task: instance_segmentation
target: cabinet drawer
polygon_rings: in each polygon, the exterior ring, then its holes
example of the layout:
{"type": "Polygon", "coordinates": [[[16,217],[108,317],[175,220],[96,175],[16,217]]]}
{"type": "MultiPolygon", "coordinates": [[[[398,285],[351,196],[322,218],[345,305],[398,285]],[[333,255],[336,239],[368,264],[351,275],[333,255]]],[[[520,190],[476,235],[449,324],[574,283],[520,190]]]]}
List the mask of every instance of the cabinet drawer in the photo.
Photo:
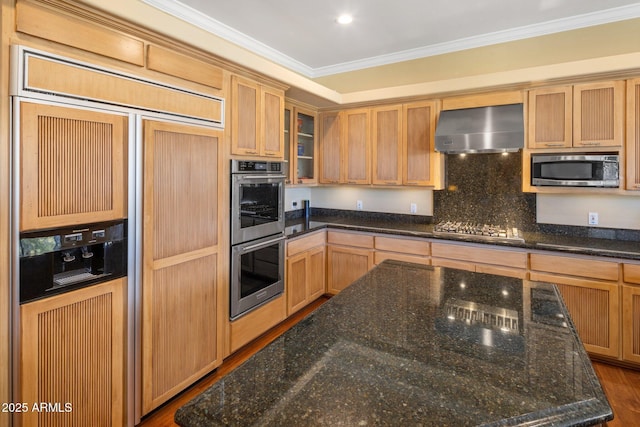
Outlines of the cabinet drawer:
{"type": "Polygon", "coordinates": [[[526,269],[527,265],[527,254],[524,252],[476,247],[433,242],[431,245],[431,253],[432,257],[445,258],[479,263],[499,265],[517,268],[526,269]]]}
{"type": "Polygon", "coordinates": [[[374,236],[366,234],[351,233],[345,232],[329,231],[327,237],[327,242],[331,244],[335,244],[342,245],[359,247],[368,248],[374,248],[374,236]]]}
{"type": "Polygon", "coordinates": [[[640,284],[640,265],[624,264],[623,267],[623,272],[624,282],[631,283],[640,284]]]}
{"type": "Polygon", "coordinates": [[[375,249],[384,251],[397,252],[415,255],[428,256],[430,253],[430,247],[429,242],[420,240],[375,236],[375,249]]]}
{"type": "Polygon", "coordinates": [[[375,252],[374,257],[374,264],[378,265],[379,264],[388,259],[391,260],[407,262],[420,264],[425,265],[430,265],[430,259],[426,257],[423,257],[415,255],[405,254],[393,252],[375,252]]]}
{"type": "Polygon", "coordinates": [[[591,259],[549,255],[533,253],[530,257],[530,270],[549,272],[563,275],[576,276],[613,281],[617,281],[619,276],[618,269],[618,264],[614,262],[603,261],[591,259]]]}
{"type": "Polygon", "coordinates": [[[287,242],[287,257],[289,257],[305,251],[314,247],[324,245],[326,240],[326,235],[325,231],[320,231],[308,235],[297,238],[287,242]]]}

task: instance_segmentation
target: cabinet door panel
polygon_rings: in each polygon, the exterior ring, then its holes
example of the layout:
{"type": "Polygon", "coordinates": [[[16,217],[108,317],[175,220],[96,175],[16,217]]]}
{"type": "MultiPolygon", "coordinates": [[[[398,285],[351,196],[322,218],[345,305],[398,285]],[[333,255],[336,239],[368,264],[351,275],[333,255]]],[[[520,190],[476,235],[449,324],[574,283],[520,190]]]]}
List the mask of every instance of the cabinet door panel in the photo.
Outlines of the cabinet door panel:
{"type": "Polygon", "coordinates": [[[321,134],[320,145],[320,174],[319,181],[322,183],[330,183],[337,184],[343,179],[342,172],[342,115],[338,113],[323,113],[320,117],[320,130],[321,134]]]}
{"type": "Polygon", "coordinates": [[[260,138],[259,119],[258,115],[260,99],[259,87],[257,83],[239,78],[232,76],[232,94],[231,98],[232,112],[232,154],[243,154],[258,155],[260,138]]]}
{"type": "Polygon", "coordinates": [[[308,295],[308,301],[310,302],[316,299],[325,293],[326,286],[325,279],[325,271],[326,267],[325,262],[325,247],[323,246],[309,252],[308,257],[308,287],[307,291],[308,295]]]}
{"type": "Polygon", "coordinates": [[[49,298],[21,305],[20,348],[20,373],[21,395],[16,401],[35,403],[40,402],[51,402],[72,403],[71,411],[65,412],[28,411],[19,417],[23,426],[48,425],[83,426],[125,426],[125,353],[126,309],[125,292],[127,279],[123,278],[49,298]]]}
{"type": "Polygon", "coordinates": [[[622,324],[623,328],[623,359],[635,363],[640,363],[640,287],[623,285],[623,320],[622,324]]]}
{"type": "Polygon", "coordinates": [[[572,147],[572,92],[572,86],[557,87],[533,90],[529,91],[529,98],[528,109],[529,113],[528,122],[528,148],[549,148],[572,147]]]}
{"type": "Polygon", "coordinates": [[[627,124],[626,147],[626,189],[631,190],[640,190],[640,79],[634,79],[627,82],[627,124]]]}
{"type": "Polygon", "coordinates": [[[373,250],[350,248],[335,246],[329,246],[327,249],[327,269],[328,273],[327,282],[327,289],[329,293],[337,293],[344,289],[367,272],[373,265],[373,250]]]}
{"type": "Polygon", "coordinates": [[[142,318],[142,350],[143,413],[147,413],[164,402],[221,363],[221,344],[219,304],[222,268],[220,238],[221,155],[222,132],[199,127],[149,121],[145,121],[143,139],[144,149],[143,227],[142,318]]]}
{"type": "Polygon", "coordinates": [[[284,98],[282,94],[278,92],[269,90],[262,88],[262,105],[263,113],[262,124],[263,154],[267,156],[280,157],[284,157],[284,137],[283,133],[284,125],[284,98]]]}
{"type": "Polygon", "coordinates": [[[434,137],[437,112],[435,102],[423,102],[403,105],[403,185],[437,185],[438,164],[440,155],[434,151],[434,137]]]}
{"type": "Polygon", "coordinates": [[[358,110],[348,110],[344,112],[344,137],[345,181],[350,184],[371,184],[370,159],[370,115],[368,109],[360,109],[358,110]]]}
{"type": "Polygon", "coordinates": [[[302,253],[287,259],[287,277],[286,281],[287,287],[287,314],[290,315],[294,313],[307,304],[307,297],[306,284],[309,279],[308,262],[309,261],[306,253],[302,253]]]}
{"type": "Polygon", "coordinates": [[[619,287],[617,283],[613,283],[534,272],[530,272],[530,279],[536,281],[543,281],[556,284],[570,313],[572,320],[587,351],[596,354],[618,358],[620,354],[619,299],[619,287]]]}
{"type": "Polygon", "coordinates": [[[391,106],[389,107],[383,107],[372,110],[372,127],[373,131],[372,140],[373,166],[373,174],[372,183],[380,185],[400,185],[402,182],[401,178],[402,158],[402,106],[391,106]]]}
{"type": "Polygon", "coordinates": [[[586,147],[597,146],[622,146],[623,138],[624,114],[624,81],[574,85],[574,147],[582,146],[586,147]]]}
{"type": "Polygon", "coordinates": [[[113,114],[56,106],[26,103],[20,104],[21,170],[21,230],[37,229],[96,222],[124,218],[126,206],[125,159],[127,127],[127,118],[113,114]]]}

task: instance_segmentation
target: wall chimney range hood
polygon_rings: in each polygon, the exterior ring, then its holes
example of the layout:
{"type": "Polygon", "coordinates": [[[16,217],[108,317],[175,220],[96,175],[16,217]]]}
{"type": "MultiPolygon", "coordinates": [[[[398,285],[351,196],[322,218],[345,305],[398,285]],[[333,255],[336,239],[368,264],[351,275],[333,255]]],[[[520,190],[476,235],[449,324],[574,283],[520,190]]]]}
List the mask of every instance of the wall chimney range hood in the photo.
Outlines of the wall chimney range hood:
{"type": "Polygon", "coordinates": [[[482,153],[515,152],[524,147],[524,129],[523,104],[514,104],[442,111],[437,124],[435,136],[435,147],[437,151],[450,154],[461,153],[482,153]]]}

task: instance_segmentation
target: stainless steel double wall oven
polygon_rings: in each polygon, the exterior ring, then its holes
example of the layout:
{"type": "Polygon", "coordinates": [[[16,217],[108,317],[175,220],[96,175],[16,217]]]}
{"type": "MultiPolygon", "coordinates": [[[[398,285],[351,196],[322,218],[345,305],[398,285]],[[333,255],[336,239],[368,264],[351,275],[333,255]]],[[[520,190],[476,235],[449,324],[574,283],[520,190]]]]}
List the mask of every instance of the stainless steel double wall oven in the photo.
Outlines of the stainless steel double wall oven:
{"type": "Polygon", "coordinates": [[[231,237],[230,318],[234,320],[284,292],[284,241],[285,237],[284,202],[285,176],[282,162],[231,160],[231,237]]]}

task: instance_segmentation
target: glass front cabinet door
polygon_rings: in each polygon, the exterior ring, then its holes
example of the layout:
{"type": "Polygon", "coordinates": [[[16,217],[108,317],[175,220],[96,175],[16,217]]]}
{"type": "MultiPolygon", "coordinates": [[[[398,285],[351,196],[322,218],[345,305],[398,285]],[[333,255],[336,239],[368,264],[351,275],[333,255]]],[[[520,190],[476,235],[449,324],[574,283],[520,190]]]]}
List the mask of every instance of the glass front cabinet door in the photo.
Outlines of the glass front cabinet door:
{"type": "Polygon", "coordinates": [[[294,105],[286,104],[285,109],[285,140],[289,141],[288,145],[285,149],[285,159],[288,160],[288,183],[293,184],[312,184],[317,182],[317,166],[316,161],[317,157],[316,130],[316,112],[311,110],[294,105]]]}

